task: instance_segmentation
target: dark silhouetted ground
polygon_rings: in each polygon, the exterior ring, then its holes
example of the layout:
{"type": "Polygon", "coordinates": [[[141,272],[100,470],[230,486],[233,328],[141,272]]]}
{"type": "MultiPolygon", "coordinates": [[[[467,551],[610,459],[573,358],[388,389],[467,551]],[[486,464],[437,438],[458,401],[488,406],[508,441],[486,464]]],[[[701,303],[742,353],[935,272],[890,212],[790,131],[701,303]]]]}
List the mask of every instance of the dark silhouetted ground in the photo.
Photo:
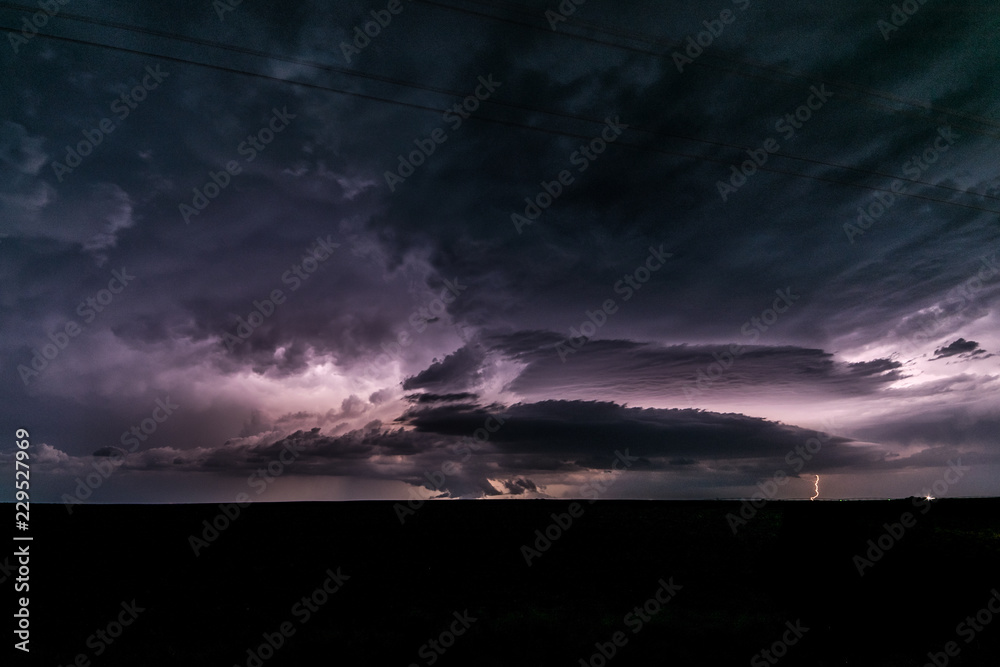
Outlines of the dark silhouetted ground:
{"type": "MultiPolygon", "coordinates": [[[[187,538],[218,513],[217,505],[80,506],[69,516],[63,506],[34,506],[31,572],[32,652],[29,662],[16,655],[13,664],[68,665],[82,652],[96,665],[248,665],[248,654],[287,621],[296,631],[263,665],[430,665],[435,652],[424,644],[448,629],[458,611],[476,619],[434,665],[578,666],[619,630],[627,640],[607,665],[770,665],[759,653],[781,639],[788,622],[809,628],[777,665],[923,665],[950,640],[961,650],[949,665],[997,665],[1000,654],[1000,615],[973,635],[955,630],[964,618],[982,610],[1000,583],[1000,500],[945,500],[935,502],[924,516],[909,500],[852,502],[771,502],[734,536],[724,518],[739,502],[602,501],[589,506],[529,568],[520,550],[571,504],[563,501],[429,502],[401,526],[390,502],[256,504],[250,507],[195,558],[187,538]],[[852,560],[909,511],[917,520],[862,577],[852,560]],[[292,607],[338,569],[350,579],[303,623],[305,613],[292,607]],[[145,611],[108,646],[87,637],[110,623],[133,598],[145,611]],[[669,579],[683,587],[636,631],[638,617],[625,615],[652,598],[669,579]]],[[[11,577],[2,586],[11,609],[11,577]]]]}

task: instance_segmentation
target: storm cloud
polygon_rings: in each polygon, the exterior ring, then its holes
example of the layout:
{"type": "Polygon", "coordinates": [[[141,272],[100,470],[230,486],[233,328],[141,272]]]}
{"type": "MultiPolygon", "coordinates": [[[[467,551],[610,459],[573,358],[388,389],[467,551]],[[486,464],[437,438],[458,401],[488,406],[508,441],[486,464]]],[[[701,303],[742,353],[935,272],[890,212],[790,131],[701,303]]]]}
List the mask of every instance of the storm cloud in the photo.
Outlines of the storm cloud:
{"type": "MultiPolygon", "coordinates": [[[[279,484],[282,499],[333,497],[405,496],[408,491],[451,497],[566,497],[606,470],[618,449],[637,457],[614,491],[636,497],[744,496],[758,478],[789,467],[785,455],[820,431],[832,437],[802,471],[839,477],[826,487],[845,497],[881,495],[887,483],[902,494],[954,455],[979,463],[965,493],[996,493],[996,422],[1000,228],[993,65],[1000,53],[989,24],[974,13],[928,5],[887,39],[879,27],[892,8],[877,6],[732,3],[734,21],[696,56],[684,50],[720,9],[709,2],[673,7],[644,1],[583,5],[553,31],[540,1],[524,7],[413,3],[358,52],[343,48],[372,15],[370,5],[236,6],[222,21],[210,3],[85,3],[65,8],[35,35],[3,45],[5,119],[0,124],[0,408],[6,421],[29,430],[49,473],[39,500],[58,501],[96,461],[127,455],[94,499],[171,502],[188,495],[229,501],[233,485],[293,444],[302,450],[279,484]],[[460,469],[438,490],[426,475],[457,459],[460,469]],[[159,400],[181,406],[161,422],[151,416],[159,400]]],[[[27,13],[6,6],[0,24],[13,36],[27,13]]]]}

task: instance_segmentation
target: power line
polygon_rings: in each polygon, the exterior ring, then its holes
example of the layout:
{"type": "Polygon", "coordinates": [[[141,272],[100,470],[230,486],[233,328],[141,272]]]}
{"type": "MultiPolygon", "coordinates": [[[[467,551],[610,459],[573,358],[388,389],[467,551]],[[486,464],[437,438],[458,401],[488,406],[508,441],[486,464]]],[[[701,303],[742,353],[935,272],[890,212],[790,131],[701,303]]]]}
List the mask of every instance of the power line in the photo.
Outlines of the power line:
{"type": "MultiPolygon", "coordinates": [[[[94,18],[77,14],[61,12],[59,17],[90,24],[144,34],[187,43],[306,66],[322,71],[363,78],[404,87],[460,97],[465,94],[455,90],[418,84],[394,78],[348,69],[291,56],[281,56],[259,50],[150,29],[119,22],[94,18]]],[[[962,189],[894,175],[878,171],[822,160],[798,156],[779,151],[772,154],[777,157],[892,179],[932,188],[947,190],[962,194],[969,194],[1000,201],[1000,197],[967,191],[962,189]]],[[[678,139],[709,145],[748,151],[755,150],[754,147],[727,142],[710,140],[633,125],[630,129],[663,138],[678,139]]],[[[491,99],[491,104],[601,125],[603,120],[565,112],[548,110],[518,103],[495,99],[491,99]]],[[[0,2],[0,7],[31,13],[31,8],[7,2],[0,2]]]]}
{"type": "MultiPolygon", "coordinates": [[[[39,31],[35,36],[86,46],[102,48],[191,65],[298,86],[427,111],[443,113],[448,110],[410,102],[405,102],[357,92],[344,90],[318,84],[303,82],[256,72],[251,72],[221,65],[200,62],[174,56],[163,55],[126,47],[43,33],[39,31]]],[[[898,192],[884,188],[760,166],[757,171],[780,174],[806,179],[881,192],[1000,215],[1000,211],[926,196],[913,193],[898,192]]],[[[495,118],[478,114],[468,119],[536,131],[554,135],[591,141],[592,136],[562,131],[495,118]]],[[[668,150],[646,145],[616,141],[615,145],[680,157],[732,166],[730,161],[699,155],[668,150]]],[[[17,31],[9,26],[0,25],[0,30],[17,31]]]]}
{"type": "MultiPolygon", "coordinates": [[[[877,97],[940,113],[961,117],[996,128],[1000,128],[1000,121],[936,105],[925,101],[908,98],[884,91],[841,80],[825,78],[815,74],[740,58],[735,58],[713,52],[705,53],[703,57],[741,65],[745,65],[805,80],[808,84],[818,82],[851,89],[873,97],[877,97]]],[[[682,48],[685,44],[668,39],[655,37],[615,27],[609,27],[564,16],[563,23],[651,44],[664,46],[674,49],[682,48]]],[[[536,9],[508,0],[496,0],[493,4],[480,0],[466,0],[471,3],[490,7],[497,6],[504,6],[523,14],[536,17],[538,13],[536,9]]]]}
{"type": "MultiPolygon", "coordinates": [[[[416,2],[446,10],[519,26],[542,32],[599,44],[610,47],[661,58],[668,54],[604,40],[563,30],[554,32],[549,28],[509,18],[431,0],[415,0],[416,2]]],[[[791,86],[789,81],[757,73],[748,72],[707,62],[703,59],[698,59],[692,65],[735,74],[742,77],[768,81],[791,86]]],[[[863,100],[854,95],[853,99],[870,108],[905,116],[924,122],[928,120],[925,115],[863,100]]],[[[982,129],[954,122],[954,126],[981,136],[1000,139],[1000,134],[985,132],[982,129]]],[[[489,6],[493,6],[477,0],[468,1],[489,6]]],[[[952,112],[956,115],[965,115],[960,112],[952,112]]],[[[947,113],[947,108],[938,108],[947,113]]],[[[714,58],[722,59],[719,55],[714,58]]]]}
{"type": "MultiPolygon", "coordinates": [[[[59,17],[82,22],[155,36],[243,54],[302,65],[323,71],[369,79],[394,85],[459,97],[465,95],[456,90],[417,84],[402,80],[339,67],[295,57],[277,55],[259,50],[144,28],[138,26],[62,12],[59,17]]],[[[1000,197],[973,192],[945,185],[936,184],[843,164],[798,156],[779,151],[772,154],[778,157],[887,178],[895,178],[901,181],[965,194],[970,194],[1000,201],[1000,197]]],[[[747,151],[755,147],[726,142],[709,140],[632,125],[630,129],[664,138],[679,139],[699,143],[747,151]]],[[[603,120],[566,112],[554,111],[492,98],[491,103],[496,105],[602,125],[603,120]]],[[[0,2],[0,7],[26,11],[32,9],[6,2],[0,2]]]]}

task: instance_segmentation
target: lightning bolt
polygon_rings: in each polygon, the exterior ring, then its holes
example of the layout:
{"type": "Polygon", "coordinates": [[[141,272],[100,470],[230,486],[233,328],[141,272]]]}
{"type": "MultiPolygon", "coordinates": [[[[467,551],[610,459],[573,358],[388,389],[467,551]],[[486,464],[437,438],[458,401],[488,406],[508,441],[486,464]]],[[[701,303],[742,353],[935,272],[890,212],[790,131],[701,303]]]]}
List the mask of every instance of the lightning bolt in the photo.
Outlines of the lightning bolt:
{"type": "Polygon", "coordinates": [[[809,499],[811,500],[811,501],[816,499],[819,495],[819,482],[820,476],[816,474],[815,487],[815,495],[809,499]]]}

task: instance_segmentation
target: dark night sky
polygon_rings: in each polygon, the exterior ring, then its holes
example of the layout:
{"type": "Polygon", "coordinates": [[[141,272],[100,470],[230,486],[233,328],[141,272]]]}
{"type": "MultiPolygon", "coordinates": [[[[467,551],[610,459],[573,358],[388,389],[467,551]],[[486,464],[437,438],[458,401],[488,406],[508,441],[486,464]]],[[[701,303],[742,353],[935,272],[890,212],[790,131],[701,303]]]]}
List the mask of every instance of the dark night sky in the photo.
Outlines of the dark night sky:
{"type": "MultiPolygon", "coordinates": [[[[997,305],[1000,301],[1000,200],[997,11],[927,3],[892,32],[892,3],[698,2],[679,8],[648,2],[584,4],[552,30],[544,13],[560,5],[449,1],[449,7],[421,2],[261,7],[247,2],[221,14],[211,2],[73,2],[44,20],[40,36],[16,37],[27,14],[0,4],[2,83],[0,90],[0,409],[6,430],[29,429],[35,449],[33,500],[59,502],[111,455],[129,454],[88,499],[106,502],[230,501],[241,490],[259,500],[578,496],[611,479],[603,497],[672,498],[748,496],[779,470],[792,476],[777,495],[808,498],[819,473],[823,497],[888,497],[922,493],[958,458],[971,469],[946,495],[996,495],[1000,489],[997,305]],[[721,32],[679,71],[673,54],[705,23],[721,32]],[[262,489],[251,476],[294,442],[296,459],[262,489]],[[345,48],[374,11],[392,19],[354,53],[345,48]],[[817,430],[830,433],[805,465],[790,464],[817,430]],[[617,450],[639,457],[624,473],[609,472],[617,450]],[[448,463],[440,489],[429,480],[448,463]]],[[[0,445],[0,466],[11,471],[13,444],[0,445]]],[[[12,474],[3,474],[0,492],[13,499],[12,474]]]]}

